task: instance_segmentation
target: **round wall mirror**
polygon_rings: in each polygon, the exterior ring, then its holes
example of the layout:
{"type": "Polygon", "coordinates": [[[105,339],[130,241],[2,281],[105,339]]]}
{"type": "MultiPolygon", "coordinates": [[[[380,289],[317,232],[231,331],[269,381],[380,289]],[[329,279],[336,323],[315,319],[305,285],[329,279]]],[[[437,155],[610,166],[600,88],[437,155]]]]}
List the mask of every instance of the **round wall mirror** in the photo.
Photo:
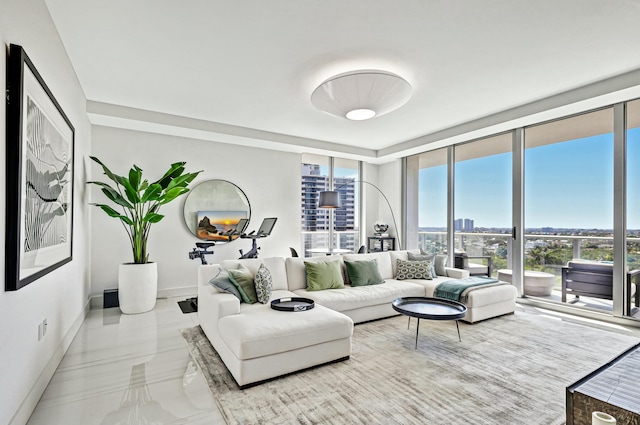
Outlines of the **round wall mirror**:
{"type": "Polygon", "coordinates": [[[237,185],[225,180],[210,180],[201,183],[190,190],[184,204],[184,215],[185,223],[190,232],[199,239],[219,243],[226,243],[237,239],[246,228],[251,216],[251,210],[249,201],[244,192],[237,185]]]}

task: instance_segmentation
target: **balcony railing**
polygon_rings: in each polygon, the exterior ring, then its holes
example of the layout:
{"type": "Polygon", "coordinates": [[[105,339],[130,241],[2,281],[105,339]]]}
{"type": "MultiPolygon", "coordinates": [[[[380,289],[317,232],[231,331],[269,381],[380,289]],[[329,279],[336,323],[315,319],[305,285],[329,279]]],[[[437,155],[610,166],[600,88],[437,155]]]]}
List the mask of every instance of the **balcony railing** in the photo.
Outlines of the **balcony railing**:
{"type": "MultiPolygon", "coordinates": [[[[525,270],[546,271],[560,277],[562,266],[572,259],[580,259],[600,261],[613,261],[613,236],[525,234],[525,270]]],[[[455,232],[455,251],[464,251],[470,256],[492,256],[493,272],[494,276],[499,268],[512,268],[512,234],[492,233],[455,232]]],[[[446,232],[430,232],[424,231],[419,233],[419,246],[424,250],[430,252],[445,252],[447,244],[446,237],[446,232]]],[[[629,269],[640,268],[640,237],[627,237],[627,260],[629,269]]]]}
{"type": "Polygon", "coordinates": [[[357,229],[355,230],[340,231],[336,230],[333,231],[334,239],[334,244],[329,244],[329,231],[302,231],[302,244],[304,252],[301,256],[307,256],[307,250],[313,248],[320,248],[331,247],[351,250],[352,252],[356,252],[359,246],[358,236],[359,232],[357,229]]]}

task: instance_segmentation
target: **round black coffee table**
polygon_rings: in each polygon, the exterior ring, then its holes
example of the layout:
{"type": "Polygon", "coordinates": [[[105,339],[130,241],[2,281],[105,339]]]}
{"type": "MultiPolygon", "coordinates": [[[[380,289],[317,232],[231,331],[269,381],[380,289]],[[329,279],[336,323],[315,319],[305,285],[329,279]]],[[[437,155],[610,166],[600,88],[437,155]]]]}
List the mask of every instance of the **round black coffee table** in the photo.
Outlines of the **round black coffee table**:
{"type": "Polygon", "coordinates": [[[420,319],[439,320],[455,320],[459,339],[461,342],[458,320],[462,318],[466,315],[467,310],[466,306],[459,302],[440,298],[420,297],[405,297],[395,299],[392,303],[393,309],[404,315],[409,316],[409,323],[412,316],[418,319],[416,333],[415,348],[417,349],[420,319]]]}

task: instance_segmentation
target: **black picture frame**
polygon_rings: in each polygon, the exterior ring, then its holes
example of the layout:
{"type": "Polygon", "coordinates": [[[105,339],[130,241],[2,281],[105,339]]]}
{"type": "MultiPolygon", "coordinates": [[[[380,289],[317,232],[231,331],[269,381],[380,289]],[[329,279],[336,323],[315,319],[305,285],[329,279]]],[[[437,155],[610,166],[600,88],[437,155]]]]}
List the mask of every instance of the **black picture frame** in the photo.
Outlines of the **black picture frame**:
{"type": "Polygon", "coordinates": [[[72,260],[73,226],[74,142],[75,129],[23,48],[12,43],[9,47],[7,62],[6,139],[6,224],[5,247],[5,290],[12,291],[20,289],[72,260]]]}

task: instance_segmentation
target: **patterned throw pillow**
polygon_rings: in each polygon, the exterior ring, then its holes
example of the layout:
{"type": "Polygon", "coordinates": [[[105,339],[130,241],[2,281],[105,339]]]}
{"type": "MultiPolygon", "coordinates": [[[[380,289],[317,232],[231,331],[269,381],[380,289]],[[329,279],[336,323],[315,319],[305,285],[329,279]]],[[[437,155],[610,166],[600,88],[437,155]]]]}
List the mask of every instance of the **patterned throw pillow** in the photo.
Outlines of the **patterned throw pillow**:
{"type": "Polygon", "coordinates": [[[430,272],[431,272],[432,278],[435,278],[437,275],[435,268],[435,258],[436,254],[429,254],[425,252],[421,249],[419,254],[414,254],[408,251],[408,261],[430,261],[432,264],[430,272]]]}
{"type": "Polygon", "coordinates": [[[432,280],[431,267],[432,263],[429,261],[405,261],[398,259],[397,262],[397,273],[396,278],[397,280],[414,279],[421,279],[432,280]]]}
{"type": "Polygon", "coordinates": [[[270,272],[263,263],[261,264],[254,278],[255,288],[258,301],[263,304],[267,304],[270,298],[272,289],[272,277],[270,272]]]}

